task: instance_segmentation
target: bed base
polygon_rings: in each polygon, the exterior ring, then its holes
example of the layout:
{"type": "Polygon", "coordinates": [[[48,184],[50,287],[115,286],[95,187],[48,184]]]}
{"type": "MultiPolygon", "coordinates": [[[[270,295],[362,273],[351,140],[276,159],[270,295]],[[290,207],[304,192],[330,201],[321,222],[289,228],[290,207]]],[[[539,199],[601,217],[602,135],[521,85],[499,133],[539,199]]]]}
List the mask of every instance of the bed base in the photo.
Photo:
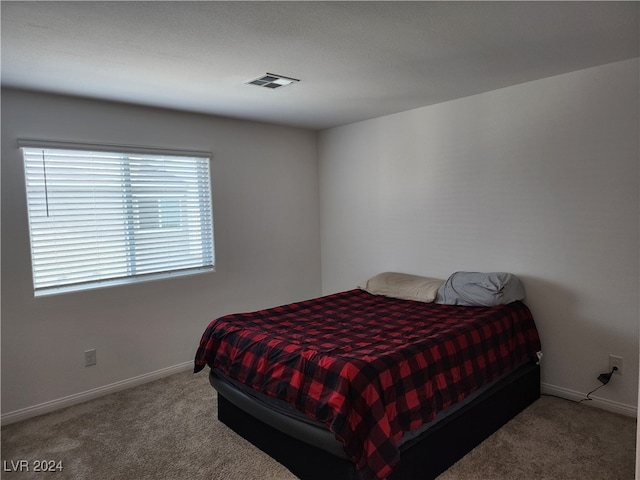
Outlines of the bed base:
{"type": "MultiPolygon", "coordinates": [[[[417,438],[401,447],[401,462],[387,480],[434,479],[515,416],[540,397],[540,368],[535,362],[521,367],[472,402],[436,424],[417,438]]],[[[293,438],[253,417],[218,393],[218,419],[237,433],[282,464],[302,480],[359,480],[353,462],[335,456],[319,448],[293,438]]]]}

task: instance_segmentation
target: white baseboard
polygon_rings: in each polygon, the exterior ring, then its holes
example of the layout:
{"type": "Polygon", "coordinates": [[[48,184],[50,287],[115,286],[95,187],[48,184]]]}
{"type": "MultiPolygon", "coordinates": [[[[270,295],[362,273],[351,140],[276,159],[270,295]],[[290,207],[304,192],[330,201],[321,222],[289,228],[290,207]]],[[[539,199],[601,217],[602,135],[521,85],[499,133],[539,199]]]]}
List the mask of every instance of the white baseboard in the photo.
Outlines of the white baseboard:
{"type": "MultiPolygon", "coordinates": [[[[2,426],[30,418],[94,399],[109,394],[146,383],[193,368],[193,361],[183,363],[121,381],[33,406],[2,414],[0,420],[2,426]]],[[[592,400],[590,404],[595,407],[623,415],[637,418],[637,407],[591,395],[592,400]]],[[[569,400],[578,401],[585,398],[587,394],[545,383],[541,383],[541,390],[543,394],[555,395],[569,400]]]]}
{"type": "MultiPolygon", "coordinates": [[[[637,418],[637,407],[635,406],[621,403],[591,395],[591,399],[588,403],[593,406],[601,409],[631,417],[637,418]]],[[[579,392],[545,383],[541,383],[541,390],[542,394],[554,395],[574,401],[579,401],[586,398],[586,393],[579,392]]]]}
{"type": "Polygon", "coordinates": [[[99,397],[156,380],[161,378],[193,368],[193,362],[189,361],[181,364],[169,367],[110,384],[40,404],[6,413],[1,415],[0,422],[2,426],[6,425],[54,411],[63,408],[88,401],[99,397]]]}

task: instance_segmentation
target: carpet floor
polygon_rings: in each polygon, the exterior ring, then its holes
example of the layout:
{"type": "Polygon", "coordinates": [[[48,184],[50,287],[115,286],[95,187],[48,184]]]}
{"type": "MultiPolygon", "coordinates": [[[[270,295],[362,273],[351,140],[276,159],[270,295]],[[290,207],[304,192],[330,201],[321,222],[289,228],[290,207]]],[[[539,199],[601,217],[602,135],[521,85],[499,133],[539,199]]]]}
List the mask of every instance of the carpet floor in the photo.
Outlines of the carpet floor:
{"type": "MultiPolygon", "coordinates": [[[[296,480],[287,469],[221,424],[216,417],[216,397],[206,375],[183,372],[150,383],[71,407],[3,427],[1,441],[3,466],[1,479],[127,480],[296,480]],[[54,461],[51,466],[63,468],[49,473],[33,472],[36,461],[54,461]],[[15,471],[27,465],[29,471],[15,471]]],[[[630,480],[634,478],[636,419],[593,408],[586,403],[579,404],[553,397],[542,397],[440,476],[439,480],[532,480],[551,479],[630,480]]]]}

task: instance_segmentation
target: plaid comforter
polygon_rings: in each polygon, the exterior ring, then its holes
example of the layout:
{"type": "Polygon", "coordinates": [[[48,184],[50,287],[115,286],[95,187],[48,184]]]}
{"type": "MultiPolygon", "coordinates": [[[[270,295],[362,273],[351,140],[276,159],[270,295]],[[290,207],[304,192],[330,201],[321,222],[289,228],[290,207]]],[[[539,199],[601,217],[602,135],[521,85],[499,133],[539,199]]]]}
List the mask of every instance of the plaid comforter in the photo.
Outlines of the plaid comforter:
{"type": "Polygon", "coordinates": [[[473,391],[535,357],[540,348],[539,337],[529,309],[521,301],[494,307],[468,307],[426,303],[375,296],[360,290],[351,290],[331,295],[256,312],[228,315],[212,321],[204,333],[195,358],[195,372],[202,370],[206,365],[265,394],[287,401],[309,416],[324,423],[344,445],[363,479],[388,477],[399,460],[398,442],[406,432],[433,420],[437,412],[462,400],[473,391]]]}

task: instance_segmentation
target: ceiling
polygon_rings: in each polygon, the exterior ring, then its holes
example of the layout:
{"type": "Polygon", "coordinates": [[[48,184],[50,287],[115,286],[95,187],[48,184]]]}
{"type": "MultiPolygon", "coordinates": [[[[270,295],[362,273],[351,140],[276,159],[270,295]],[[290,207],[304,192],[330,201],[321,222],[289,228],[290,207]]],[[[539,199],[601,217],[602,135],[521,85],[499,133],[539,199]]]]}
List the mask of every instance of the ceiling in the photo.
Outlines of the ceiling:
{"type": "Polygon", "coordinates": [[[417,108],[554,75],[639,56],[639,2],[309,2],[225,2],[211,1],[189,2],[24,2],[1,1],[1,85],[277,123],[321,129],[417,108]],[[301,80],[289,86],[276,89],[261,88],[244,83],[269,72],[301,80]]]}

